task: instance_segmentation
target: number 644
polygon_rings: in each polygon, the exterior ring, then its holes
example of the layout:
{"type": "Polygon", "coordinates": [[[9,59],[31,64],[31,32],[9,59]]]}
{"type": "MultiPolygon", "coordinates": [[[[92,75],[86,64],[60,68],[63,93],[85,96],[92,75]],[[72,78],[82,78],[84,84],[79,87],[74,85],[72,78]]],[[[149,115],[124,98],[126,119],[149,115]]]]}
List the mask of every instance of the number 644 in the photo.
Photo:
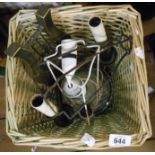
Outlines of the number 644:
{"type": "Polygon", "coordinates": [[[126,139],[118,138],[114,138],[114,143],[117,144],[125,144],[126,143],[126,139]]]}

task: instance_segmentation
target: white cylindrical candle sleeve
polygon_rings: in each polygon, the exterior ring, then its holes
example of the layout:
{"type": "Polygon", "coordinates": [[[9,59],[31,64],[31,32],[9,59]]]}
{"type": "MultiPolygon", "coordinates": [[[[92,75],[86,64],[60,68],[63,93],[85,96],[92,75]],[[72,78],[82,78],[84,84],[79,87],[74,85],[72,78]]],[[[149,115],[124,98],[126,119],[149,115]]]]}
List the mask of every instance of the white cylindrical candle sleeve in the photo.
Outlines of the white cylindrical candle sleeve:
{"type": "MultiPolygon", "coordinates": [[[[62,69],[64,72],[65,73],[72,69],[72,68],[76,67],[77,63],[76,56],[75,58],[69,57],[65,57],[67,58],[63,58],[62,61],[62,69]]],[[[75,70],[74,70],[67,74],[68,77],[73,78],[71,77],[75,74],[75,70]]]]}
{"type": "MultiPolygon", "coordinates": [[[[62,69],[64,73],[68,72],[70,70],[75,67],[76,67],[77,63],[77,57],[76,59],[77,52],[76,47],[77,49],[77,42],[75,40],[71,39],[64,39],[66,40],[62,40],[61,45],[62,45],[61,49],[61,53],[63,54],[68,52],[72,50],[75,50],[67,55],[68,56],[63,57],[61,63],[62,61],[62,69]]],[[[72,71],[66,75],[66,78],[69,84],[70,85],[72,77],[74,76],[75,72],[75,70],[72,71]]]]}
{"type": "Polygon", "coordinates": [[[35,109],[49,117],[52,117],[56,114],[54,110],[52,110],[52,109],[45,101],[41,95],[36,95],[38,96],[34,96],[32,99],[31,106],[35,109]]]}
{"type": "Polygon", "coordinates": [[[105,42],[107,40],[107,36],[105,28],[102,21],[99,17],[91,17],[89,20],[89,27],[96,42],[105,42]]]}
{"type": "Polygon", "coordinates": [[[76,50],[72,52],[72,54],[76,54],[77,56],[77,49],[76,51],[77,45],[77,41],[73,39],[65,39],[61,41],[62,47],[62,51],[61,49],[62,54],[63,54],[71,50],[75,49],[76,50]]]}

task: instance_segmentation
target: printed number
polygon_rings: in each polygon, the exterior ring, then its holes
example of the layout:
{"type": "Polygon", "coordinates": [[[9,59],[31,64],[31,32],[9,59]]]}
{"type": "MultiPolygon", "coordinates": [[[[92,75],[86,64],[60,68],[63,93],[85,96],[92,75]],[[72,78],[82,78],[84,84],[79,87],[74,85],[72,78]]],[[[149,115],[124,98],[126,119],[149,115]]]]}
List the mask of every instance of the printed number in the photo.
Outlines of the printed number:
{"type": "Polygon", "coordinates": [[[114,143],[117,144],[125,144],[126,142],[126,140],[121,138],[114,138],[114,143]]]}

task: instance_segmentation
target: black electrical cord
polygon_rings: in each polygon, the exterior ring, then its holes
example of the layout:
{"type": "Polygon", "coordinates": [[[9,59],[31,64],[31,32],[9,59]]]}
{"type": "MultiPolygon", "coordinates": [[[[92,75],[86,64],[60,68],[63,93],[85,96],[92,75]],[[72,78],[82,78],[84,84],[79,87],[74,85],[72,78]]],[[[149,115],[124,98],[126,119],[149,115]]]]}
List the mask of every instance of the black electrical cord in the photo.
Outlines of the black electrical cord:
{"type": "MultiPolygon", "coordinates": [[[[111,106],[112,102],[111,103],[112,97],[112,91],[113,93],[112,86],[112,81],[110,76],[104,71],[106,73],[105,77],[106,76],[108,77],[105,79],[110,79],[108,80],[103,84],[106,85],[108,84],[109,90],[108,97],[107,95],[106,100],[104,99],[105,100],[100,102],[102,103],[99,102],[97,107],[95,107],[94,114],[96,116],[98,116],[104,113],[108,108],[109,107],[111,106]]],[[[103,87],[102,84],[101,87],[103,87]]],[[[105,87],[104,89],[106,89],[105,87]]]]}
{"type": "MultiPolygon", "coordinates": [[[[115,67],[113,72],[111,72],[111,74],[108,79],[109,81],[110,79],[110,94],[111,94],[109,99],[108,102],[111,102],[112,98],[112,78],[115,73],[117,70],[119,66],[125,57],[131,53],[132,46],[132,40],[128,40],[130,41],[129,45],[131,45],[129,48],[125,48],[125,47],[121,45],[123,44],[120,45],[121,47],[125,52],[122,57],[121,57],[119,61],[115,67]]],[[[97,116],[104,113],[107,109],[110,105],[111,107],[111,103],[108,103],[110,104],[106,104],[108,105],[103,108],[100,106],[99,110],[96,111],[96,114],[97,116]]]]}

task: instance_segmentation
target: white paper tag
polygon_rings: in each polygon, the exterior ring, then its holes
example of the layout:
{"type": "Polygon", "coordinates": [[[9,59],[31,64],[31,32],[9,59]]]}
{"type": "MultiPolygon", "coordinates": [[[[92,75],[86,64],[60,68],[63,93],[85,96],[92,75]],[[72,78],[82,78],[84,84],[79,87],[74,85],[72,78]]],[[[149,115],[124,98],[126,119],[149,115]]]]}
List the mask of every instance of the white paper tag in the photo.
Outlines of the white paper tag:
{"type": "Polygon", "coordinates": [[[154,90],[150,85],[148,88],[148,94],[152,94],[150,93],[154,92],[154,90]]]}
{"type": "Polygon", "coordinates": [[[144,59],[144,53],[141,47],[137,47],[136,49],[135,47],[135,54],[142,59],[144,59]]]}
{"type": "Polygon", "coordinates": [[[85,144],[86,144],[90,147],[92,147],[95,143],[96,142],[95,138],[90,135],[91,134],[85,133],[83,137],[82,136],[81,141],[85,144]]]}
{"type": "Polygon", "coordinates": [[[36,152],[37,148],[37,146],[33,146],[31,149],[31,152],[36,152]]]}
{"type": "Polygon", "coordinates": [[[134,71],[134,65],[135,64],[131,63],[130,66],[131,73],[135,72],[134,71]]]}
{"type": "Polygon", "coordinates": [[[110,134],[109,139],[109,146],[115,147],[119,147],[130,146],[131,144],[131,136],[127,135],[112,134],[110,134]]]}

